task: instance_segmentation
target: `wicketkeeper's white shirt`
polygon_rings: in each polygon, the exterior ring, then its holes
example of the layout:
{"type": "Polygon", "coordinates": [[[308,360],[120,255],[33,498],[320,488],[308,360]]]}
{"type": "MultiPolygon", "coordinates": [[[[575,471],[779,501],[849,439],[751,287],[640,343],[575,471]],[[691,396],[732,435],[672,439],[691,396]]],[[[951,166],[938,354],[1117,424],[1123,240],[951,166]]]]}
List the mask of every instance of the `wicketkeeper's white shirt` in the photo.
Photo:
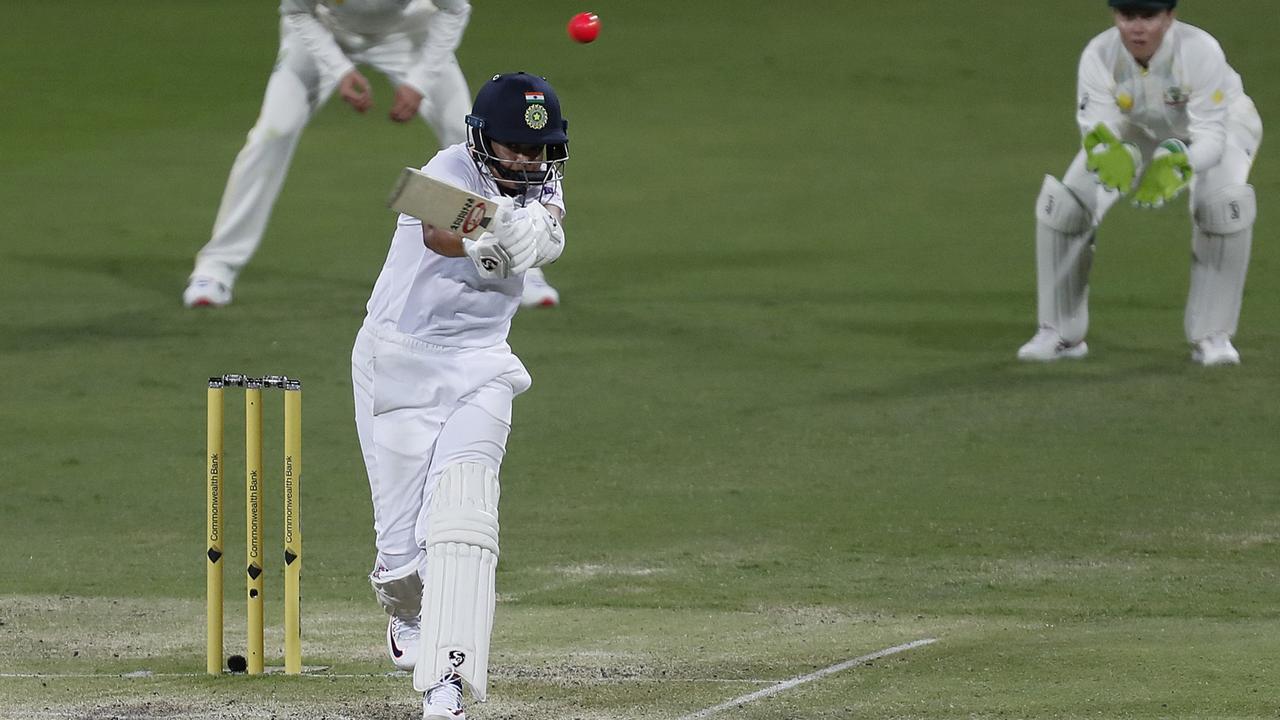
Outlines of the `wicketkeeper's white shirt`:
{"type": "MultiPolygon", "coordinates": [[[[506,342],[512,319],[519,306],[524,280],[523,275],[497,280],[481,278],[470,257],[449,258],[439,255],[424,246],[421,223],[417,218],[401,214],[399,218],[388,255],[368,303],[366,323],[393,330],[425,342],[452,347],[490,347],[506,342]]],[[[441,150],[422,170],[429,175],[486,197],[497,196],[498,190],[492,179],[479,172],[464,142],[441,150]]],[[[561,189],[558,183],[546,189],[540,202],[565,210],[561,189]]]]}
{"type": "Polygon", "coordinates": [[[1245,95],[1240,75],[1230,67],[1218,42],[1208,32],[1175,20],[1146,68],[1141,67],[1124,48],[1119,30],[1113,27],[1095,37],[1085,48],[1080,61],[1078,77],[1078,122],[1083,135],[1104,122],[1121,137],[1147,146],[1173,137],[1189,144],[1189,161],[1198,174],[1216,165],[1221,158],[1229,121],[1247,125],[1259,122],[1252,101],[1245,95]]]}

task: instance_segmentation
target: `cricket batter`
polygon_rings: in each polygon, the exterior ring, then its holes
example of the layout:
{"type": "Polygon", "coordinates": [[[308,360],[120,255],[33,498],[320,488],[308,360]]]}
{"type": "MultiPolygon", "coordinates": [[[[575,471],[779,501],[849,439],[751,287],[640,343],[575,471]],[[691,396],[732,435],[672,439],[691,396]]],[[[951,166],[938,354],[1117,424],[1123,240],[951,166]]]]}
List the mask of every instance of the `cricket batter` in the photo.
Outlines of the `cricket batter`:
{"type": "Polygon", "coordinates": [[[1040,362],[1087,355],[1088,285],[1096,228],[1112,205],[1125,194],[1140,207],[1159,208],[1188,188],[1193,222],[1191,277],[1183,324],[1194,362],[1207,366],[1239,363],[1240,357],[1231,340],[1237,329],[1257,207],[1254,189],[1247,179],[1262,138],[1262,124],[1254,104],[1244,92],[1241,77],[1228,64],[1218,41],[1201,29],[1176,20],[1176,0],[1110,0],[1115,26],[1095,37],[1086,47],[1079,63],[1077,116],[1083,145],[1061,181],[1046,175],[1036,206],[1036,241],[1039,331],[1017,351],[1019,360],[1040,362]]]}
{"type": "Polygon", "coordinates": [[[467,0],[280,0],[280,50],[267,86],[260,114],[232,167],[209,242],[200,250],[183,296],[184,306],[222,306],[231,302],[235,279],[257,249],[305,125],[334,92],[360,114],[374,107],[371,85],[355,65],[366,63],[385,75],[396,88],[388,116],[400,124],[418,114],[429,124],[442,148],[463,141],[470,93],[455,56],[472,10],[467,0]]]}
{"type": "Polygon", "coordinates": [[[554,261],[564,249],[562,170],[568,155],[567,128],[556,93],[544,78],[522,73],[495,75],[478,93],[467,123],[467,141],[440,150],[422,169],[426,174],[495,200],[500,205],[490,231],[472,241],[400,214],[385,263],[375,285],[352,354],[355,420],[372,492],[377,555],[370,579],[378,599],[390,617],[385,641],[395,667],[414,670],[414,688],[423,692],[424,719],[463,720],[463,686],[478,700],[485,700],[489,643],[495,603],[500,471],[510,428],[513,398],[530,387],[531,377],[507,344],[509,326],[520,303],[526,272],[554,261]]]}

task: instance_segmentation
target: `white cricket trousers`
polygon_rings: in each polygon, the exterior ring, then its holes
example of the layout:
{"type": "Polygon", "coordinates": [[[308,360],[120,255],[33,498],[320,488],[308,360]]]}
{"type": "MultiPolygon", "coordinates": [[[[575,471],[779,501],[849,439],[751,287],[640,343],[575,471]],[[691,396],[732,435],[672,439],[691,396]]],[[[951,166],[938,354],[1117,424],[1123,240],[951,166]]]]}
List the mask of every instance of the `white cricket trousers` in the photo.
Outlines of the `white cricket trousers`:
{"type": "Polygon", "coordinates": [[[373,509],[377,563],[391,571],[419,560],[427,535],[427,510],[441,471],[452,464],[467,462],[482,463],[499,474],[510,429],[513,398],[532,385],[528,372],[506,344],[485,348],[460,348],[439,346],[366,322],[358,333],[352,353],[352,374],[356,426],[369,480],[373,509]]]}
{"type": "MultiPolygon", "coordinates": [[[[331,97],[341,78],[321,67],[299,38],[288,32],[282,21],[279,56],[266,88],[260,114],[229,174],[209,242],[198,252],[192,276],[210,277],[230,287],[259,246],[303,129],[319,108],[331,97]]],[[[453,56],[426,92],[418,112],[434,132],[441,148],[465,140],[465,118],[470,109],[470,95],[465,78],[453,56]]],[[[359,48],[352,44],[361,36],[334,35],[351,61],[372,66],[397,86],[404,82],[426,36],[400,33],[359,48]]]]}

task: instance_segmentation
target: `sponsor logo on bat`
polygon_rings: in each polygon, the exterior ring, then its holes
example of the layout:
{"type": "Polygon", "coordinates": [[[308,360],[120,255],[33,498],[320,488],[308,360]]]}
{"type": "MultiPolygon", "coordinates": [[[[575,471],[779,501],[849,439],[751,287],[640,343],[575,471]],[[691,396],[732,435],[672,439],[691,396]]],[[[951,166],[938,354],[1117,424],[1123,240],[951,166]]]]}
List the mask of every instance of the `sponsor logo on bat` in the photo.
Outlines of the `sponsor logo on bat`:
{"type": "Polygon", "coordinates": [[[489,220],[485,217],[487,210],[487,204],[483,202],[478,202],[467,214],[464,219],[462,225],[462,233],[469,233],[480,227],[487,227],[489,220]]]}
{"type": "Polygon", "coordinates": [[[473,198],[467,198],[455,217],[450,227],[451,231],[463,234],[469,233],[479,227],[487,227],[489,220],[485,217],[487,210],[487,205],[484,201],[473,198]]]}

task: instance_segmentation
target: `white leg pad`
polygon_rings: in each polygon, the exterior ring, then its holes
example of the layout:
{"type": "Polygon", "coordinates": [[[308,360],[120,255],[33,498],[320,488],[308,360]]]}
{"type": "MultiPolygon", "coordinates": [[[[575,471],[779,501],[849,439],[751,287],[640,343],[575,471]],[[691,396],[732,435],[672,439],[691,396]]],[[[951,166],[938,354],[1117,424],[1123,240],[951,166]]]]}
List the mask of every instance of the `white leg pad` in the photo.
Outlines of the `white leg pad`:
{"type": "Polygon", "coordinates": [[[1185,316],[1184,328],[1189,342],[1196,343],[1216,333],[1232,337],[1236,332],[1251,249],[1253,225],[1257,215],[1256,196],[1251,185],[1230,185],[1198,201],[1194,209],[1191,277],[1185,316]]]}
{"type": "Polygon", "coordinates": [[[369,577],[371,585],[380,603],[389,615],[405,619],[417,619],[421,611],[423,585],[419,572],[422,562],[412,562],[402,567],[391,570],[377,569],[369,577]]]}
{"type": "Polygon", "coordinates": [[[426,570],[420,654],[414,673],[414,688],[424,692],[437,683],[446,672],[459,674],[477,702],[486,700],[488,654],[496,600],[495,581],[498,552],[498,504],[500,491],[497,473],[486,466],[478,463],[459,463],[442,470],[427,513],[426,570]]]}
{"type": "Polygon", "coordinates": [[[1056,330],[1063,340],[1073,344],[1082,341],[1088,329],[1088,281],[1093,255],[1094,218],[1092,213],[1068,187],[1053,177],[1046,175],[1036,206],[1037,303],[1039,325],[1056,330]]]}

